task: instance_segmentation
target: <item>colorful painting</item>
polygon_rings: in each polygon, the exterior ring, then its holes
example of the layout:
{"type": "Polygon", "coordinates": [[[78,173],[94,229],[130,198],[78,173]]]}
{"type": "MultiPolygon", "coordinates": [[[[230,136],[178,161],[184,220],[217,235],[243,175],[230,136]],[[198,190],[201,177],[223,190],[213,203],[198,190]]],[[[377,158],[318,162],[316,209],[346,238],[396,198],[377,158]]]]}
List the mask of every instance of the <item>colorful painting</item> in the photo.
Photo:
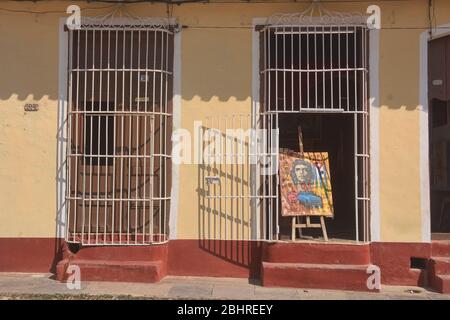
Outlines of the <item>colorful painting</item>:
{"type": "Polygon", "coordinates": [[[322,216],[333,217],[333,207],[331,183],[328,156],[328,152],[307,152],[303,153],[289,152],[280,152],[280,180],[282,207],[282,216],[322,216]]]}

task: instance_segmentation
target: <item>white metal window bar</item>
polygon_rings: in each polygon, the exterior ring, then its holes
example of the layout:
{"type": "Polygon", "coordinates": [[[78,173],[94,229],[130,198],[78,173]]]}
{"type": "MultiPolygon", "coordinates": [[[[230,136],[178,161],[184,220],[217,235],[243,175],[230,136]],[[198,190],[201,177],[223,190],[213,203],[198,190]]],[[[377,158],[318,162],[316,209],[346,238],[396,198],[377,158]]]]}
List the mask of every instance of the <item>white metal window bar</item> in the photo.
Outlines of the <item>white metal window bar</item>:
{"type": "Polygon", "coordinates": [[[173,29],[170,25],[151,18],[117,19],[111,13],[101,18],[85,18],[80,30],[69,30],[69,102],[67,124],[68,135],[67,162],[67,216],[66,241],[88,245],[143,245],[166,242],[168,238],[168,216],[170,209],[171,171],[172,91],[173,29]]]}

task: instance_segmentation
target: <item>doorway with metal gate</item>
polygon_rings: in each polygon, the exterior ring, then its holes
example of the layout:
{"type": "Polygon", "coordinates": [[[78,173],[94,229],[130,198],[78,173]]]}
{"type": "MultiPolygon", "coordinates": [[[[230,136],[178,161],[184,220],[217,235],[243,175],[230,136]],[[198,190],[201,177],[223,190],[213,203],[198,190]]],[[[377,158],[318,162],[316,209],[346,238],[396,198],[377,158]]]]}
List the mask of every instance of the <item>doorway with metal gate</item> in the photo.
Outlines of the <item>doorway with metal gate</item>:
{"type": "MultiPolygon", "coordinates": [[[[297,16],[287,15],[278,15],[269,19],[267,25],[260,27],[260,53],[261,103],[257,115],[263,127],[268,123],[279,131],[278,147],[281,153],[287,152],[320,153],[326,156],[331,178],[333,218],[325,221],[331,240],[343,240],[370,241],[369,140],[369,120],[367,86],[368,74],[368,31],[363,18],[352,21],[317,19],[306,23],[297,16]],[[299,141],[299,130],[301,130],[301,141],[299,141]]],[[[280,179],[270,179],[261,179],[268,185],[278,185],[265,200],[267,204],[269,221],[275,220],[275,227],[272,231],[276,239],[291,239],[290,220],[280,214],[283,204],[280,203],[280,179]]],[[[316,238],[321,235],[313,229],[302,231],[302,238],[316,238]]]]}
{"type": "MultiPolygon", "coordinates": [[[[267,24],[258,26],[259,38],[259,64],[260,94],[258,108],[253,110],[253,115],[239,115],[208,118],[201,129],[206,139],[204,159],[199,171],[199,210],[200,239],[240,240],[291,240],[290,220],[282,214],[283,207],[280,180],[280,156],[285,150],[299,152],[298,126],[302,128],[302,144],[305,152],[325,152],[329,158],[333,195],[334,218],[326,221],[331,240],[365,242],[370,241],[369,138],[368,85],[368,32],[364,18],[337,23],[301,22],[289,16],[276,16],[268,20],[267,24]]],[[[317,232],[306,230],[302,236],[317,239],[317,232]]]]}

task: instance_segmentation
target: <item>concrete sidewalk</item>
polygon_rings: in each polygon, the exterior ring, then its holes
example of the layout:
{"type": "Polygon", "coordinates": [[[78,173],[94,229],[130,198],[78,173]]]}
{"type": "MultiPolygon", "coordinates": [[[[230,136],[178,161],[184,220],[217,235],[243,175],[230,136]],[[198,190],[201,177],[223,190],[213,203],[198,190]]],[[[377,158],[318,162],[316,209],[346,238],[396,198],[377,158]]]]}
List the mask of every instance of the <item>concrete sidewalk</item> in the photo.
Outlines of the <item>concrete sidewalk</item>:
{"type": "Polygon", "coordinates": [[[278,288],[268,288],[249,283],[247,279],[214,278],[198,277],[167,277],[159,283],[153,284],[105,282],[82,282],[81,289],[69,290],[65,284],[52,279],[52,275],[48,274],[0,273],[0,299],[79,299],[210,299],[240,299],[244,300],[305,299],[384,299],[450,299],[450,295],[444,295],[429,291],[423,288],[413,287],[383,286],[380,293],[367,293],[343,291],[308,289],[278,288]]]}

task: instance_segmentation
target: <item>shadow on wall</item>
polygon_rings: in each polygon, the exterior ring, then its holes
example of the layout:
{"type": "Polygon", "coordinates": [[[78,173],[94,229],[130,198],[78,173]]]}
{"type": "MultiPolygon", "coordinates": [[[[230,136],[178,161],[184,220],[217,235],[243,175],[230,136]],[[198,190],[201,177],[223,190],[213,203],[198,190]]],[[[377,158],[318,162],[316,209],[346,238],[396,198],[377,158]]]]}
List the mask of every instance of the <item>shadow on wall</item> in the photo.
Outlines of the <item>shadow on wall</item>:
{"type": "MultiPolygon", "coordinates": [[[[205,163],[198,165],[198,182],[197,186],[198,200],[198,238],[199,247],[208,253],[225,261],[249,269],[249,278],[258,278],[260,270],[260,245],[259,241],[253,241],[252,214],[252,207],[250,193],[250,166],[247,158],[243,157],[236,165],[230,160],[236,160],[239,155],[248,154],[249,150],[248,141],[232,135],[223,133],[225,127],[211,126],[216,130],[220,130],[215,136],[210,138],[213,143],[218,141],[222,142],[219,155],[212,149],[204,155],[205,163]],[[227,144],[231,149],[226,149],[227,144]]],[[[208,127],[201,127],[203,137],[207,134],[208,127]]],[[[244,118],[249,120],[249,116],[243,116],[236,119],[244,118]]],[[[205,142],[202,148],[206,147],[205,142]]],[[[235,120],[235,124],[240,121],[235,120]]]]}
{"type": "Polygon", "coordinates": [[[187,29],[181,31],[182,47],[181,53],[182,79],[181,83],[182,89],[182,98],[187,101],[196,98],[206,101],[216,98],[220,101],[226,101],[233,99],[241,102],[251,98],[252,91],[252,29],[187,29]]]}
{"type": "MultiPolygon", "coordinates": [[[[232,99],[240,101],[245,101],[252,97],[252,36],[253,30],[249,28],[223,29],[197,29],[188,27],[181,30],[182,101],[189,101],[197,98],[204,102],[216,98],[220,101],[228,101],[232,99]]],[[[3,25],[7,25],[8,29],[2,29],[2,33],[14,30],[14,37],[2,37],[2,46],[16,49],[1,53],[2,67],[2,77],[0,77],[0,105],[11,99],[16,99],[23,101],[47,99],[53,101],[58,100],[58,49],[59,43],[58,32],[58,20],[62,15],[33,21],[32,28],[32,34],[30,34],[30,22],[21,27],[13,20],[14,16],[8,17],[3,25]],[[21,39],[26,45],[25,49],[18,47],[16,42],[21,39]],[[34,54],[29,54],[30,49],[34,54]]],[[[395,72],[392,76],[381,74],[385,81],[381,86],[383,106],[390,109],[418,110],[416,89],[411,96],[411,89],[406,87],[404,75],[410,73],[411,65],[404,63],[396,63],[398,58],[393,58],[386,54],[381,63],[396,65],[395,72]]],[[[398,36],[389,48],[389,52],[400,52],[409,42],[408,37],[398,36]]]]}
{"type": "MultiPolygon", "coordinates": [[[[209,101],[215,97],[220,101],[227,101],[231,99],[245,101],[251,98],[251,77],[252,73],[251,50],[251,29],[242,30],[192,29],[187,28],[181,31],[182,39],[181,57],[182,73],[182,100],[191,100],[198,98],[203,101],[209,101]]],[[[58,100],[58,64],[59,60],[58,49],[59,44],[58,31],[58,17],[53,17],[51,22],[33,24],[33,29],[36,35],[30,35],[20,28],[13,30],[16,35],[13,39],[2,39],[2,46],[16,49],[1,54],[2,60],[2,77],[0,77],[0,105],[11,100],[25,101],[58,100]],[[26,44],[25,49],[17,47],[16,40],[21,38],[26,44]],[[51,41],[43,38],[42,34],[48,34],[50,30],[53,35],[51,41]],[[43,46],[41,42],[47,42],[51,45],[43,46]],[[44,47],[43,50],[33,50],[37,47],[44,47]],[[30,55],[28,50],[32,50],[34,54],[30,55]]],[[[139,77],[136,71],[134,76],[139,77]]]]}

